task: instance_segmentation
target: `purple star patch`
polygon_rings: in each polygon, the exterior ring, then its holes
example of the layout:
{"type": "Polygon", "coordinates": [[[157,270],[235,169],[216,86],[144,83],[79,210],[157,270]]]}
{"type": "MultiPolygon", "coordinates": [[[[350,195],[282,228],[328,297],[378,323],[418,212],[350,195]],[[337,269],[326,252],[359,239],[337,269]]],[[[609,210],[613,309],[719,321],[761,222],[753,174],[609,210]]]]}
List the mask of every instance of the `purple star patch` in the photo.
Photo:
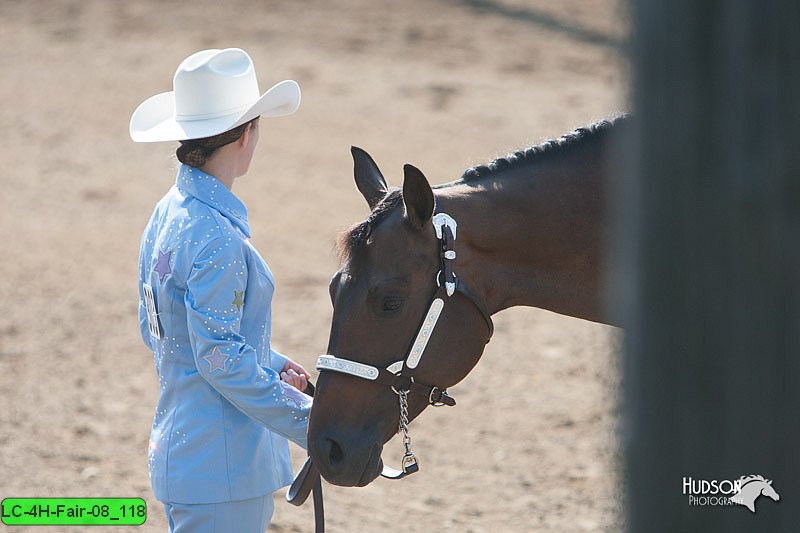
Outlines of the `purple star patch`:
{"type": "Polygon", "coordinates": [[[160,283],[163,283],[166,277],[171,274],[170,262],[172,251],[170,250],[164,253],[159,249],[158,254],[159,254],[154,267],[153,268],[154,272],[158,273],[159,277],[160,283]]]}
{"type": "Polygon", "coordinates": [[[210,355],[204,356],[204,359],[209,363],[210,367],[209,373],[218,369],[224,371],[226,371],[225,365],[229,356],[221,353],[218,347],[215,347],[210,355]]]}

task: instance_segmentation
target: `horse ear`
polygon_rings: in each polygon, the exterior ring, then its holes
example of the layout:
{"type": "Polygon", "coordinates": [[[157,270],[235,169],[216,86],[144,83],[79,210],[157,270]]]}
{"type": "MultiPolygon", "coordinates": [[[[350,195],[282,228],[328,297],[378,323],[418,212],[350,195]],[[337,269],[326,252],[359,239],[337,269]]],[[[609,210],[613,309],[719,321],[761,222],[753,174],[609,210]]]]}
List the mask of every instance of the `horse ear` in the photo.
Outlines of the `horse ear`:
{"type": "Polygon", "coordinates": [[[386,182],[382,174],[377,165],[369,154],[362,149],[352,146],[351,152],[354,162],[354,176],[357,187],[369,204],[370,210],[374,208],[386,194],[388,190],[386,182]]]}
{"type": "Polygon", "coordinates": [[[422,172],[412,165],[406,164],[404,168],[403,200],[408,218],[414,227],[421,229],[432,217],[435,205],[435,199],[431,188],[426,178],[422,172]]]}

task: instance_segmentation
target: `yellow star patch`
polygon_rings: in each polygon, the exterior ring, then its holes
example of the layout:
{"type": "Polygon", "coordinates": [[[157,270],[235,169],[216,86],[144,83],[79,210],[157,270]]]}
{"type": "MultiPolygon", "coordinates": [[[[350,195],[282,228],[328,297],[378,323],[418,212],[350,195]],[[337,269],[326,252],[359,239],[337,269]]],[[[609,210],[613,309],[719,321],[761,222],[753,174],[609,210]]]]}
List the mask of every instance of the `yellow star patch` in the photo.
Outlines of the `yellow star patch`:
{"type": "Polygon", "coordinates": [[[237,311],[241,312],[242,307],[244,303],[244,291],[234,290],[234,298],[232,303],[237,309],[237,311]]]}

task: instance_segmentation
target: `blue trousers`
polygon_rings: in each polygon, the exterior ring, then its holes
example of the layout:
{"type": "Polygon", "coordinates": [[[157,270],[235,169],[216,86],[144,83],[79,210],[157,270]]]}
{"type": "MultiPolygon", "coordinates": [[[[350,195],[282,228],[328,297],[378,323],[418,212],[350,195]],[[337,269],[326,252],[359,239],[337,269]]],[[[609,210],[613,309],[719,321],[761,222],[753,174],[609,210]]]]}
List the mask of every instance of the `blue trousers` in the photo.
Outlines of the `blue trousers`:
{"type": "Polygon", "coordinates": [[[264,533],[269,525],[274,509],[273,495],[271,493],[263,496],[247,500],[223,502],[207,504],[187,504],[163,502],[169,525],[169,533],[225,533],[229,532],[254,533],[264,533]]]}

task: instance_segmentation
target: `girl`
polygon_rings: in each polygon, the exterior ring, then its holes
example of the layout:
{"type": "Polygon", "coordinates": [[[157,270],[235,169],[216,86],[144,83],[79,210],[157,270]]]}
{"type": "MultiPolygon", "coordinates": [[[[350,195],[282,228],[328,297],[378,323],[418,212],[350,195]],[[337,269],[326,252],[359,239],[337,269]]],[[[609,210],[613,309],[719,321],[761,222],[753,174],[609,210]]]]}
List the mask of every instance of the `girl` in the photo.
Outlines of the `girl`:
{"type": "Polygon", "coordinates": [[[292,114],[300,104],[298,83],[287,79],[260,95],[251,58],[241,49],[199,51],[182,62],[175,73],[172,92],[156,95],[143,102],[132,115],[129,134],[136,142],[181,141],[176,154],[180,162],[176,183],[158,203],[142,237],[139,263],[140,327],[145,344],[153,351],[160,386],[149,450],[150,479],[156,498],[164,504],[171,532],[204,532],[209,531],[264,532],[273,513],[273,491],[290,483],[292,475],[287,438],[306,449],[306,428],[312,399],[299,391],[306,389],[309,375],[302,367],[270,348],[271,305],[274,283],[271,271],[249,240],[251,234],[245,205],[231,191],[235,179],[247,173],[258,140],[259,118],[292,114]]]}

